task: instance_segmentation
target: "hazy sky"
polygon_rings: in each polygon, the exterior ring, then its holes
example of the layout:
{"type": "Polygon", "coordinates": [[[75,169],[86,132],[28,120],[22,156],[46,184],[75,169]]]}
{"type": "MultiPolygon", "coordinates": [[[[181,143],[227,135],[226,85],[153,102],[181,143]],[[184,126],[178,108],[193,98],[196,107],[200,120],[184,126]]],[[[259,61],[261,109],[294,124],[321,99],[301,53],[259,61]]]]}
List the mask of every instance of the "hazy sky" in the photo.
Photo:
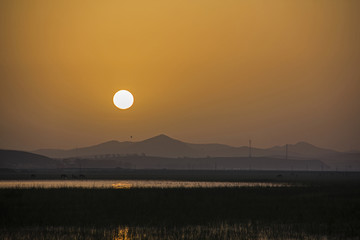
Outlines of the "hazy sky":
{"type": "Polygon", "coordinates": [[[255,147],[265,147],[301,141],[307,141],[319,146],[345,150],[360,148],[360,0],[156,0],[70,1],[0,0],[0,148],[23,149],[54,148],[73,148],[113,140],[130,140],[130,135],[137,141],[162,133],[181,140],[197,143],[219,142],[236,146],[245,145],[250,137],[255,147]],[[130,110],[119,110],[112,103],[113,94],[120,89],[126,89],[134,93],[135,103],[130,110]]]}

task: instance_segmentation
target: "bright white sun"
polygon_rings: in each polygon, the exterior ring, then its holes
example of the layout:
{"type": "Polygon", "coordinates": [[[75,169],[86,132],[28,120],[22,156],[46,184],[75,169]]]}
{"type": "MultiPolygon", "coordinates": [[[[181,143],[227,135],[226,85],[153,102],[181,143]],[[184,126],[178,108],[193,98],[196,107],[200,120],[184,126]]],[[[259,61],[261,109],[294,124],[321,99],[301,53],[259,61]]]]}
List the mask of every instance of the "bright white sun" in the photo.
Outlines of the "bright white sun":
{"type": "Polygon", "coordinates": [[[121,90],[117,92],[116,92],[113,98],[113,102],[115,106],[121,109],[127,109],[131,107],[133,105],[134,99],[133,95],[128,91],[126,90],[121,90]]]}

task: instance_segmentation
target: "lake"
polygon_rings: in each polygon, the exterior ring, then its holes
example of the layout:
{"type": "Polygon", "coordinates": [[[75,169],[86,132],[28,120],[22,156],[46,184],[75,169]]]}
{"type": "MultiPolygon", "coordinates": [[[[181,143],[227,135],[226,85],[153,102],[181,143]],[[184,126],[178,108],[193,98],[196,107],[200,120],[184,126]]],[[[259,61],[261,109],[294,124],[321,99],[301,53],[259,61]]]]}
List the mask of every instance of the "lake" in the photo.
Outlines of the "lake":
{"type": "Polygon", "coordinates": [[[179,181],[157,180],[125,180],[121,181],[117,180],[7,180],[3,181],[0,181],[0,188],[111,188],[118,189],[141,188],[215,188],[238,187],[279,187],[290,186],[290,184],[284,183],[258,182],[220,182],[198,181],[179,181]]]}

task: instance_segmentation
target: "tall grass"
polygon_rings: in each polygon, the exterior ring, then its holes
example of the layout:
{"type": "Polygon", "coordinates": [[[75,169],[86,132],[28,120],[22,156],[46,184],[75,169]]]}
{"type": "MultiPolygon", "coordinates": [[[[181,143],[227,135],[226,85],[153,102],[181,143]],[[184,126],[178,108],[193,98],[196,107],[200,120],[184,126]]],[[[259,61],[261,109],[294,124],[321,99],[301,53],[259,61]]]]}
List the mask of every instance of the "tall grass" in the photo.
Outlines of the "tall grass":
{"type": "MultiPolygon", "coordinates": [[[[0,239],[6,239],[7,235],[37,232],[45,237],[36,239],[46,239],[47,234],[51,235],[51,231],[55,231],[54,237],[61,234],[80,235],[68,239],[90,239],[91,233],[103,235],[105,240],[112,234],[107,234],[120,226],[127,226],[131,233],[146,231],[148,237],[152,231],[165,235],[160,231],[173,232],[164,239],[182,239],[179,234],[185,231],[186,239],[231,239],[218,237],[222,235],[237,236],[232,239],[241,239],[243,232],[248,232],[247,239],[259,239],[262,235],[279,237],[288,234],[299,236],[329,236],[360,237],[360,191],[359,184],[354,184],[324,185],[318,185],[303,187],[289,187],[215,188],[194,188],[186,189],[182,188],[166,189],[92,189],[73,188],[55,189],[0,189],[0,228],[3,235],[0,239]],[[212,238],[207,235],[214,231],[212,236],[219,236],[212,238]],[[193,238],[189,237],[187,232],[193,236],[199,236],[193,238]],[[84,234],[89,238],[80,238],[84,234]]],[[[138,237],[137,239],[152,239],[138,237]]]]}
{"type": "MultiPolygon", "coordinates": [[[[108,240],[144,240],[142,239],[153,240],[165,239],[168,240],[199,240],[203,239],[210,240],[221,240],[242,239],[247,240],[274,239],[278,240],[301,239],[327,239],[325,235],[311,234],[304,232],[298,232],[295,225],[261,225],[261,226],[249,224],[229,224],[223,223],[216,225],[197,225],[177,227],[158,227],[122,226],[105,228],[85,227],[37,227],[17,229],[15,231],[11,229],[7,229],[0,231],[0,238],[4,240],[67,240],[73,239],[80,240],[97,240],[101,239],[108,240]]],[[[345,238],[345,235],[337,235],[336,238],[345,238]]]]}

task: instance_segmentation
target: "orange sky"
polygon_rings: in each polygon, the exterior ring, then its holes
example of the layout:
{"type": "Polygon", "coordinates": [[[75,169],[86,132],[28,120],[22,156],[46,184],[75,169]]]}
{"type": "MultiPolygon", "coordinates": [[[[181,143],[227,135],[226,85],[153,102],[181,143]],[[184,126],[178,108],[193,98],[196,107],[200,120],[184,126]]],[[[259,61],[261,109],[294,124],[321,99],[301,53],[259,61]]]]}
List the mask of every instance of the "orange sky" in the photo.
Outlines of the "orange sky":
{"type": "Polygon", "coordinates": [[[0,148],[25,149],[79,147],[114,139],[122,141],[133,135],[133,140],[140,140],[162,133],[181,140],[197,143],[217,142],[238,146],[247,144],[247,140],[251,137],[254,146],[264,147],[300,141],[307,141],[317,145],[341,150],[360,149],[360,1],[354,0],[220,0],[163,0],[55,1],[1,0],[0,5],[0,148]],[[112,104],[113,93],[121,89],[126,89],[134,93],[135,103],[131,110],[121,111],[112,104]]]}

